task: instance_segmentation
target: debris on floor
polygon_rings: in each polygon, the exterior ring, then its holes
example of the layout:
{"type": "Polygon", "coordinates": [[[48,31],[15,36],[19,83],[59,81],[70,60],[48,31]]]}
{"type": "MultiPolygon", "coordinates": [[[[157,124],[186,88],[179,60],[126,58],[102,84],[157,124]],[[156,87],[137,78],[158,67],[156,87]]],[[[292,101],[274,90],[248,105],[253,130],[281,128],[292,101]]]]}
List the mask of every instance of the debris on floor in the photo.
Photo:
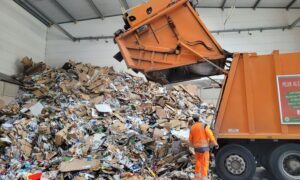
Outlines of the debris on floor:
{"type": "Polygon", "coordinates": [[[193,170],[192,157],[186,142],[189,133],[188,129],[194,114],[200,114],[202,119],[211,121],[214,114],[214,107],[201,102],[200,98],[196,95],[193,88],[180,85],[168,90],[159,84],[151,82],[145,82],[142,78],[123,73],[115,72],[111,67],[100,67],[69,61],[61,68],[50,68],[42,63],[34,64],[30,58],[26,58],[22,61],[25,71],[22,80],[23,84],[15,101],[0,110],[1,133],[0,142],[1,157],[0,170],[0,179],[33,179],[37,177],[44,179],[144,179],[167,178],[184,179],[193,178],[193,170]]]}

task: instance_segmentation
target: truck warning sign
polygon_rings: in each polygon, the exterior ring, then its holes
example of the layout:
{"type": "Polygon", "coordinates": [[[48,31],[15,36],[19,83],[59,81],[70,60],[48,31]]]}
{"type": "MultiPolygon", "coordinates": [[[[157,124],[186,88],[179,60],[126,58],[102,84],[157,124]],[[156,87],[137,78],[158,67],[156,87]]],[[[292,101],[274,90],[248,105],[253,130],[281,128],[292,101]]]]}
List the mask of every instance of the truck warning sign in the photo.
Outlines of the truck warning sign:
{"type": "Polygon", "coordinates": [[[300,124],[300,75],[281,75],[277,76],[277,83],[279,102],[281,121],[282,124],[300,124]]]}

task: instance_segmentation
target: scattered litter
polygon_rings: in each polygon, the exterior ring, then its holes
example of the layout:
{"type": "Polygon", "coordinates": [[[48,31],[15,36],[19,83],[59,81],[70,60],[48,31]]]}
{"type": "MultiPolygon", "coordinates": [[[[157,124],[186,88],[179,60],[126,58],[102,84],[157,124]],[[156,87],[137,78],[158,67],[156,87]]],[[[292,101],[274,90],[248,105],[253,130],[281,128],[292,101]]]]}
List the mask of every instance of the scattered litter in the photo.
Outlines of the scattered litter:
{"type": "Polygon", "coordinates": [[[194,114],[199,114],[202,121],[213,122],[214,112],[214,107],[203,103],[197,95],[197,89],[191,86],[178,85],[169,89],[153,82],[147,82],[142,78],[133,76],[129,74],[116,72],[110,67],[100,67],[69,61],[61,68],[50,68],[42,63],[33,63],[32,59],[24,58],[22,62],[24,66],[24,76],[18,77],[24,85],[20,87],[18,95],[14,101],[0,109],[0,129],[1,133],[0,142],[0,170],[1,168],[0,179],[113,179],[117,180],[122,179],[138,180],[147,179],[187,179],[193,177],[193,158],[192,153],[186,145],[188,139],[190,122],[194,114]]]}
{"type": "Polygon", "coordinates": [[[38,103],[37,103],[31,107],[29,108],[31,109],[29,109],[31,113],[35,116],[39,116],[41,113],[44,107],[39,101],[38,103]]]}
{"type": "Polygon", "coordinates": [[[99,105],[95,105],[96,109],[100,112],[105,113],[112,113],[112,109],[111,109],[110,105],[106,104],[97,104],[99,105]]]}

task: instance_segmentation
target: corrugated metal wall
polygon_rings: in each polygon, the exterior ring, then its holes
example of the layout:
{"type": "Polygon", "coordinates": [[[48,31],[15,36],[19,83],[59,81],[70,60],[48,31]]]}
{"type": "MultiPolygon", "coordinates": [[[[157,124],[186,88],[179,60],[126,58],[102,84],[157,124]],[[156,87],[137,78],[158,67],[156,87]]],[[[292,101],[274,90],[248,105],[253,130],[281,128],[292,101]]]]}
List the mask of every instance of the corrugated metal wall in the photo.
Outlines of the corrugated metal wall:
{"type": "Polygon", "coordinates": [[[35,18],[14,2],[11,0],[1,0],[0,3],[0,72],[4,73],[9,75],[17,73],[20,67],[19,62],[20,59],[25,56],[33,57],[33,59],[39,61],[43,61],[45,57],[46,39],[47,27],[37,20],[35,18]]]}

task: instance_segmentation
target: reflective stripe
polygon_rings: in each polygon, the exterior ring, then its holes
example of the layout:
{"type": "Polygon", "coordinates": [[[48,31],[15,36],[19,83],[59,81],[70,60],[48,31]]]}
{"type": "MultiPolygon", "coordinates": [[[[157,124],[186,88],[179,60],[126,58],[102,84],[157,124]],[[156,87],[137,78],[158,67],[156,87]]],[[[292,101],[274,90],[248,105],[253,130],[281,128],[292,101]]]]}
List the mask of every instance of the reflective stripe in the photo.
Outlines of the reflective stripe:
{"type": "Polygon", "coordinates": [[[208,147],[209,145],[209,141],[204,139],[205,140],[201,140],[195,141],[192,143],[195,148],[202,147],[208,147]]]}

